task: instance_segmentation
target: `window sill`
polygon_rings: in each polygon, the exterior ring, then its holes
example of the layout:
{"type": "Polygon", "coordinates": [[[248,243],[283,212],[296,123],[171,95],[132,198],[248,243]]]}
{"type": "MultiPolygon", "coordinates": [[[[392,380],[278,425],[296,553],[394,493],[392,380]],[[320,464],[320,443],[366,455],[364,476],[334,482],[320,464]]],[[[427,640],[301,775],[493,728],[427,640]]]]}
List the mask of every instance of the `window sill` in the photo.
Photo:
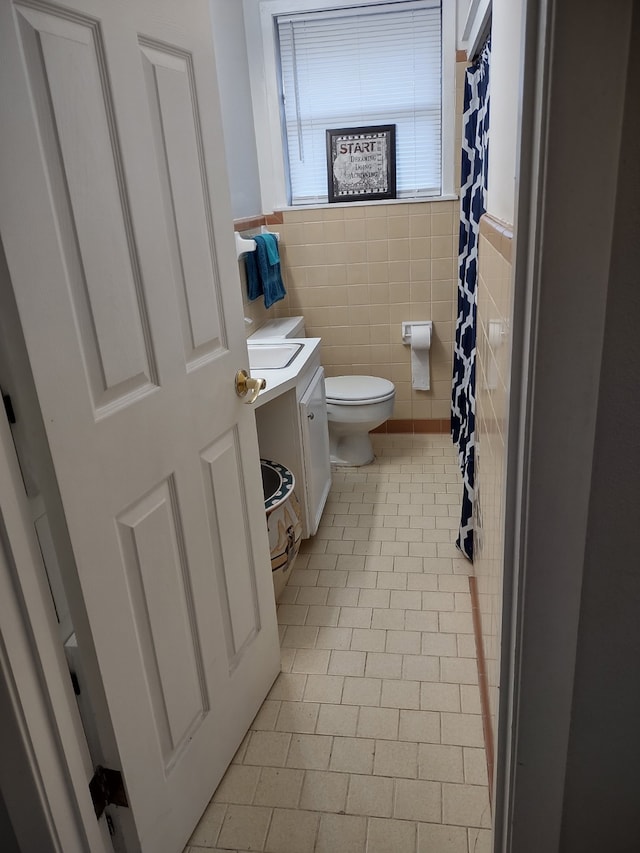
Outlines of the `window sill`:
{"type": "Polygon", "coordinates": [[[455,201],[459,199],[459,194],[448,194],[439,196],[427,196],[419,198],[407,198],[387,199],[371,201],[351,202],[341,204],[339,203],[320,203],[305,205],[285,206],[276,208],[276,212],[289,212],[301,210],[327,209],[336,208],[370,207],[375,206],[387,205],[427,203],[435,203],[449,201],[455,201]]]}

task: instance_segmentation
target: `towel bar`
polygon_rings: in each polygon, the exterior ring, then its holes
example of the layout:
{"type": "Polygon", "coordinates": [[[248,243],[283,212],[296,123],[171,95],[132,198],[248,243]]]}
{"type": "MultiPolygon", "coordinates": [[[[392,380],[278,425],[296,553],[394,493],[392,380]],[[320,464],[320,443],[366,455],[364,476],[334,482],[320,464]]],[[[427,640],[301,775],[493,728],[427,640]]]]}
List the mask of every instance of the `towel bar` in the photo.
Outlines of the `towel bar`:
{"type": "MultiPolygon", "coordinates": [[[[238,258],[245,253],[256,251],[256,242],[251,238],[243,238],[238,231],[234,232],[235,236],[236,253],[238,258]]],[[[261,233],[273,233],[278,241],[280,238],[280,234],[276,232],[268,232],[264,227],[261,233]]]]}

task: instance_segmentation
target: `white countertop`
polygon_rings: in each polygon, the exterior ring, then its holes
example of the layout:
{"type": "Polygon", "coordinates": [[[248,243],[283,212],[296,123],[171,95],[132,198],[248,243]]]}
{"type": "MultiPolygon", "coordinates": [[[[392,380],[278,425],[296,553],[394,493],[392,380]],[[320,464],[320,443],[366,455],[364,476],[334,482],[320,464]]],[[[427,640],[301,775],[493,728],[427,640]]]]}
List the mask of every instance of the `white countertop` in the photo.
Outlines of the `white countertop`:
{"type": "Polygon", "coordinates": [[[303,348],[291,364],[285,368],[271,369],[260,368],[251,374],[256,378],[264,378],[267,383],[266,389],[261,390],[254,405],[258,407],[272,400],[291,389],[295,388],[300,378],[307,368],[314,356],[319,354],[319,350],[321,343],[321,338],[288,338],[278,339],[248,340],[247,344],[256,343],[276,343],[285,342],[289,344],[302,344],[303,348]]]}

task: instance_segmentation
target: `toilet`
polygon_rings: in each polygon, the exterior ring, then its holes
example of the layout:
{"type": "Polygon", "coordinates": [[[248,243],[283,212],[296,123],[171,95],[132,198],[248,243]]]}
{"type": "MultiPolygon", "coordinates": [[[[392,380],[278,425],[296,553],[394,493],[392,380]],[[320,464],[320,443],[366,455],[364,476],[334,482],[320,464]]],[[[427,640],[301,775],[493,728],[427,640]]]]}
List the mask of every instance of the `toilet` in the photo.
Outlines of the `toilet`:
{"type": "MultiPolygon", "coordinates": [[[[392,416],[395,396],[395,386],[390,380],[372,376],[349,375],[325,378],[325,385],[328,419],[331,463],[341,466],[359,466],[368,464],[375,458],[369,432],[382,424],[392,416]]],[[[301,338],[305,336],[304,319],[301,315],[287,318],[277,318],[266,322],[251,336],[250,340],[267,340],[273,338],[301,338]]]]}
{"type": "Polygon", "coordinates": [[[325,384],[329,430],[331,462],[336,465],[345,466],[359,466],[368,464],[375,458],[369,431],[379,426],[392,416],[395,396],[395,385],[390,381],[379,377],[352,375],[325,378],[325,384]]]}

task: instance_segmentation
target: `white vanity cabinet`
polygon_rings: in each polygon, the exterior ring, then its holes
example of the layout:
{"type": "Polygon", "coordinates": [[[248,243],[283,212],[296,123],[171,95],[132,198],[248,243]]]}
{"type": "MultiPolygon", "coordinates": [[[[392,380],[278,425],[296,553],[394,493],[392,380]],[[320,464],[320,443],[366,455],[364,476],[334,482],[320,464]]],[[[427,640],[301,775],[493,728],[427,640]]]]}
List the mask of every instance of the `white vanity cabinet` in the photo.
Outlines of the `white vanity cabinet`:
{"type": "Polygon", "coordinates": [[[305,475],[305,488],[307,507],[307,516],[310,534],[314,534],[317,530],[331,484],[330,456],[324,376],[324,368],[318,367],[299,401],[300,424],[302,437],[303,460],[305,475]]]}
{"type": "MultiPolygon", "coordinates": [[[[319,347],[305,363],[294,385],[276,396],[265,395],[264,400],[259,397],[256,403],[256,419],[260,457],[281,463],[294,472],[296,483],[295,491],[302,507],[303,538],[308,538],[316,533],[331,484],[331,476],[327,416],[324,386],[324,370],[320,365],[319,347]]],[[[269,391],[269,382],[277,382],[274,371],[253,371],[257,375],[265,376],[269,391]]]]}

